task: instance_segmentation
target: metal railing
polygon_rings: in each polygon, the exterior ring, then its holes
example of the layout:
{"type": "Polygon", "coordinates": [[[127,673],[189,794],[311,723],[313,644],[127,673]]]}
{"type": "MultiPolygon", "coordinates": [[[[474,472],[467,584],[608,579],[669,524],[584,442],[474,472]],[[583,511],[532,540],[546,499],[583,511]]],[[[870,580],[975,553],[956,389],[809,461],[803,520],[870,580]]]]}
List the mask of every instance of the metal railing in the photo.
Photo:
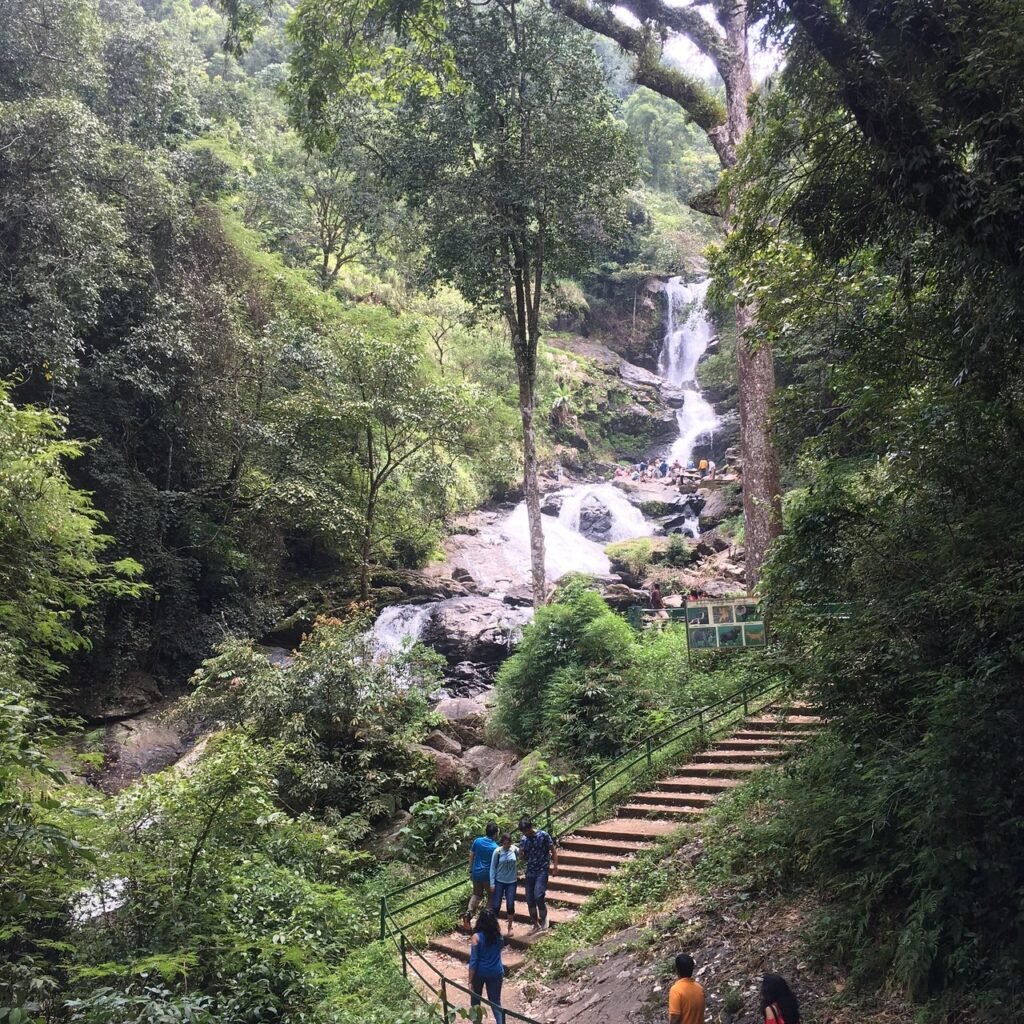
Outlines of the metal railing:
{"type": "MultiPolygon", "coordinates": [[[[787,682],[774,673],[749,681],[729,695],[669,723],[638,741],[607,765],[594,772],[531,816],[543,824],[555,840],[586,824],[595,823],[626,796],[680,760],[706,748],[711,741],[754,712],[767,708],[786,691],[787,682]]],[[[380,900],[380,940],[392,940],[401,958],[403,974],[408,979],[410,971],[439,999],[444,1021],[451,1020],[450,990],[471,994],[471,989],[448,978],[424,958],[407,932],[443,914],[452,915],[461,906],[469,886],[464,858],[454,864],[384,894],[380,900]],[[416,964],[437,975],[437,986],[430,983],[416,964]],[[402,917],[418,908],[426,910],[408,921],[402,917]],[[409,895],[426,887],[431,891],[410,900],[409,895]],[[406,897],[397,908],[391,904],[400,896],[406,897]]],[[[539,1024],[528,1017],[499,1005],[506,1018],[528,1024],[539,1024]]],[[[435,1010],[422,991],[416,990],[426,1004],[435,1010]]],[[[495,1005],[481,998],[482,1006],[495,1005]]]]}

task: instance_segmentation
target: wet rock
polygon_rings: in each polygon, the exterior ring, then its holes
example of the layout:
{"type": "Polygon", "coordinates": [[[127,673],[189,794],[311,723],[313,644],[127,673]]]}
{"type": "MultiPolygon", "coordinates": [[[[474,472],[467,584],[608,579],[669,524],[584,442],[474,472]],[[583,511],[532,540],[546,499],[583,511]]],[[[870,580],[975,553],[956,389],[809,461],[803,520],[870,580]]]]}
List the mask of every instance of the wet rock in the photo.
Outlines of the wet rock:
{"type": "Polygon", "coordinates": [[[490,687],[494,673],[493,666],[479,664],[468,661],[464,661],[457,664],[446,673],[446,688],[453,697],[473,696],[490,687]]]}
{"type": "Polygon", "coordinates": [[[557,517],[561,509],[564,500],[562,495],[558,494],[547,494],[543,499],[541,506],[541,513],[551,516],[557,517]]]}
{"type": "Polygon", "coordinates": [[[433,647],[453,665],[467,661],[493,666],[504,659],[519,640],[522,626],[531,617],[532,611],[524,608],[511,608],[502,601],[483,597],[468,597],[442,601],[436,608],[422,634],[423,641],[433,647]]]}
{"type": "Polygon", "coordinates": [[[437,751],[454,756],[459,756],[462,752],[462,745],[453,737],[439,730],[434,730],[425,737],[422,744],[437,751]]]}
{"type": "Polygon", "coordinates": [[[142,776],[162,770],[177,762],[187,750],[188,743],[181,730],[164,720],[162,713],[148,712],[110,726],[105,737],[107,764],[99,780],[100,788],[109,793],[115,793],[142,776]]]}
{"type": "Polygon", "coordinates": [[[475,697],[455,697],[442,699],[433,710],[447,721],[446,729],[459,739],[464,744],[472,746],[482,742],[488,711],[484,696],[480,695],[475,697]]]}
{"type": "Polygon", "coordinates": [[[682,387],[663,381],[660,388],[661,397],[663,402],[669,407],[673,409],[682,408],[685,402],[685,397],[686,391],[682,387]]]}
{"type": "Polygon", "coordinates": [[[588,539],[600,542],[606,539],[612,527],[613,521],[612,513],[604,503],[592,493],[585,497],[580,506],[579,519],[579,532],[588,539]]]}
{"type": "Polygon", "coordinates": [[[657,374],[621,359],[618,366],[618,375],[625,383],[634,387],[640,387],[661,390],[664,382],[657,374]]]}
{"type": "Polygon", "coordinates": [[[111,692],[96,695],[87,701],[82,708],[83,717],[90,723],[114,722],[138,715],[152,708],[161,701],[162,695],[158,684],[154,677],[140,671],[129,671],[111,692]]]}
{"type": "Polygon", "coordinates": [[[438,794],[442,796],[450,796],[459,794],[475,784],[479,776],[472,768],[457,757],[421,744],[412,744],[410,749],[420,755],[432,768],[438,794]]]}
{"type": "Polygon", "coordinates": [[[473,590],[476,586],[475,580],[469,570],[460,566],[456,566],[452,571],[451,576],[452,580],[460,584],[468,590],[473,590]]]}
{"type": "Polygon", "coordinates": [[[742,510],[742,498],[738,495],[721,487],[710,490],[705,490],[701,492],[707,498],[699,516],[699,523],[701,531],[706,531],[718,526],[726,519],[739,514],[742,510]]]}

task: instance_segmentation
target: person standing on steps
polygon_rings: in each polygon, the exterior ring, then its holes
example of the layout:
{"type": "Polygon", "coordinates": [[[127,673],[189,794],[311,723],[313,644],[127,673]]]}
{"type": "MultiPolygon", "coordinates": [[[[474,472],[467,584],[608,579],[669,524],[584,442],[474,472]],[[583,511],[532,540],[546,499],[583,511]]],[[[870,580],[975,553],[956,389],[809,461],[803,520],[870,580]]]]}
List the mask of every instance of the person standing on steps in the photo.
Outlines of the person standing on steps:
{"type": "Polygon", "coordinates": [[[492,856],[490,872],[490,883],[493,894],[492,907],[496,915],[500,915],[502,901],[505,901],[507,916],[507,934],[512,935],[518,877],[518,847],[512,844],[512,836],[508,833],[503,833],[500,838],[499,845],[492,856]]]}
{"type": "Polygon", "coordinates": [[[495,822],[491,821],[486,824],[485,835],[474,840],[468,856],[468,871],[473,886],[467,912],[463,916],[463,925],[468,929],[474,913],[483,901],[485,907],[490,903],[491,893],[490,879],[491,875],[491,860],[494,852],[498,847],[496,840],[500,830],[495,822]]]}
{"type": "Polygon", "coordinates": [[[765,1024],[801,1024],[799,1006],[795,996],[784,979],[779,974],[767,973],[762,978],[761,993],[765,1024]]]}
{"type": "Polygon", "coordinates": [[[548,914],[546,902],[546,895],[549,871],[557,871],[557,851],[550,835],[542,829],[537,829],[528,817],[523,817],[518,824],[524,836],[519,846],[521,854],[525,861],[525,894],[533,931],[542,931],[548,929],[548,914]]]}
{"type": "Polygon", "coordinates": [[[485,907],[478,917],[471,942],[468,972],[468,983],[473,994],[470,1001],[470,1009],[481,1004],[481,997],[485,986],[496,1024],[504,1024],[505,1017],[500,1005],[504,971],[502,952],[504,941],[497,916],[490,907],[485,907]]]}
{"type": "Polygon", "coordinates": [[[679,953],[674,961],[678,978],[669,991],[668,1012],[669,1024],[703,1024],[705,1012],[705,995],[702,986],[693,979],[695,963],[692,957],[685,953],[679,953]]]}

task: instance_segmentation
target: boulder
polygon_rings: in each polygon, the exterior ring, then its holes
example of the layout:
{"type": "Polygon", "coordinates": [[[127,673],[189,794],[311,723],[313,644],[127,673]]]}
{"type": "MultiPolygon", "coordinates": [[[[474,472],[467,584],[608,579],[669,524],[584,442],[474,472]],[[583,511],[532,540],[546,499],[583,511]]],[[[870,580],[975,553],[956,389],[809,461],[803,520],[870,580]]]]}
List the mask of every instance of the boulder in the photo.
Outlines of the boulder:
{"type": "Polygon", "coordinates": [[[490,686],[493,678],[493,666],[482,665],[467,661],[458,663],[446,673],[446,688],[453,697],[471,696],[490,686]]]}
{"type": "Polygon", "coordinates": [[[480,695],[475,697],[452,697],[441,700],[433,710],[447,721],[447,729],[463,743],[472,746],[481,742],[486,722],[488,711],[484,696],[480,695]]]}
{"type": "Polygon", "coordinates": [[[155,773],[176,763],[189,747],[181,730],[166,722],[160,713],[148,712],[108,726],[105,740],[107,761],[99,781],[101,789],[109,793],[116,793],[143,775],[155,773]]]}
{"type": "Polygon", "coordinates": [[[527,586],[509,587],[502,596],[503,603],[511,607],[532,607],[533,603],[533,599],[532,590],[527,586]]]}
{"type": "Polygon", "coordinates": [[[662,378],[648,370],[621,359],[617,369],[619,377],[628,385],[634,388],[642,388],[661,389],[664,382],[662,378]]]}
{"type": "Polygon", "coordinates": [[[492,752],[486,756],[491,766],[489,770],[481,779],[479,785],[487,798],[493,800],[511,792],[515,789],[524,773],[533,767],[541,757],[536,751],[519,760],[513,753],[506,751],[491,751],[491,748],[479,748],[492,752]],[[501,755],[495,758],[490,754],[501,755]]]}
{"type": "Polygon", "coordinates": [[[739,514],[742,510],[741,498],[737,495],[728,492],[723,488],[716,488],[712,490],[705,490],[701,492],[707,498],[700,512],[699,519],[700,530],[706,531],[718,526],[726,519],[739,514]]]}
{"type": "Polygon", "coordinates": [[[484,597],[467,597],[442,601],[436,607],[422,634],[423,641],[437,650],[453,665],[466,661],[487,665],[494,665],[503,660],[518,641],[523,624],[532,616],[532,610],[524,608],[511,608],[502,601],[484,597]]]}
{"type": "Polygon", "coordinates": [[[462,746],[457,740],[445,733],[439,730],[434,730],[425,737],[423,741],[423,745],[440,752],[454,756],[460,755],[462,751],[462,746]]]}
{"type": "Polygon", "coordinates": [[[91,696],[82,709],[83,717],[90,723],[114,722],[140,715],[155,706],[163,698],[156,678],[141,671],[134,670],[128,672],[111,691],[91,696]]]}
{"type": "Polygon", "coordinates": [[[412,744],[410,749],[421,756],[433,769],[438,794],[442,796],[456,795],[471,787],[478,781],[479,775],[469,766],[457,757],[421,744],[412,744]]]}
{"type": "Polygon", "coordinates": [[[591,540],[600,542],[606,539],[612,527],[613,521],[612,513],[608,508],[599,498],[592,494],[588,494],[581,503],[579,514],[579,533],[591,540]]]}
{"type": "Polygon", "coordinates": [[[617,612],[633,606],[646,604],[648,596],[645,591],[633,588],[623,583],[606,585],[602,591],[602,598],[617,612]]]}
{"type": "Polygon", "coordinates": [[[682,408],[685,402],[685,391],[682,387],[672,384],[667,381],[662,381],[660,391],[662,400],[669,408],[676,409],[682,408]]]}
{"type": "Polygon", "coordinates": [[[475,581],[469,570],[460,566],[458,566],[452,569],[451,577],[454,581],[466,587],[475,587],[475,581]]]}
{"type": "Polygon", "coordinates": [[[547,515],[555,517],[559,515],[564,499],[562,494],[553,493],[544,496],[541,505],[541,513],[547,515]]]}

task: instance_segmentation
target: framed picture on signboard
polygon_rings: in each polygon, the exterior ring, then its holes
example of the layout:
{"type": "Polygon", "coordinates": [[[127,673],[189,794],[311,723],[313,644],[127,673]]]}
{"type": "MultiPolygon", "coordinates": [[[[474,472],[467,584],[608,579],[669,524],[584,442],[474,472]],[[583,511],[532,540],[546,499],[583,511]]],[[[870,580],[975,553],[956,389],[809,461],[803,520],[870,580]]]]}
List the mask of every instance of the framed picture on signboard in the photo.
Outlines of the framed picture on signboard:
{"type": "Polygon", "coordinates": [[[705,627],[688,628],[690,646],[694,649],[715,649],[718,645],[717,635],[715,627],[705,627]]]}

